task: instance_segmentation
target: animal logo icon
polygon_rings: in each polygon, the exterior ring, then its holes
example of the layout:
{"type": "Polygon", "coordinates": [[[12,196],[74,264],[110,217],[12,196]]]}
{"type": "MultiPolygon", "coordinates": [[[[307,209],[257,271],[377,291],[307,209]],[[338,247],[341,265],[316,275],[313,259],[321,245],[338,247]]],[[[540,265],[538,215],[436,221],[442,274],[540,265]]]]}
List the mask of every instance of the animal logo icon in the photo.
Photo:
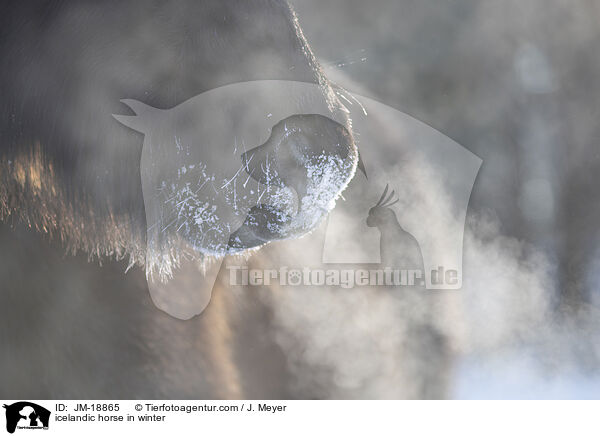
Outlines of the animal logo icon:
{"type": "Polygon", "coordinates": [[[21,401],[8,405],[4,405],[6,418],[6,429],[10,434],[14,433],[17,428],[34,429],[47,429],[49,426],[49,421],[51,412],[45,408],[35,403],[25,401],[21,401]]]}
{"type": "Polygon", "coordinates": [[[319,85],[300,82],[266,80],[233,84],[208,91],[169,109],[155,108],[133,99],[120,100],[135,114],[113,116],[118,122],[144,135],[140,171],[147,229],[146,242],[146,273],[152,299],[158,307],[179,318],[186,319],[202,311],[210,299],[210,293],[221,263],[225,256],[249,252],[275,240],[299,238],[315,229],[334,207],[338,198],[353,177],[358,164],[358,153],[349,126],[347,115],[329,106],[319,85]],[[189,259],[201,261],[206,265],[202,274],[195,274],[194,286],[167,285],[189,259]]]}
{"type": "Polygon", "coordinates": [[[420,247],[416,239],[410,233],[403,229],[398,220],[396,213],[391,207],[399,203],[399,198],[394,199],[395,190],[388,194],[389,183],[385,188],[379,200],[374,206],[369,209],[366,225],[370,227],[376,227],[380,233],[380,256],[382,265],[398,268],[423,271],[423,262],[420,247]]]}

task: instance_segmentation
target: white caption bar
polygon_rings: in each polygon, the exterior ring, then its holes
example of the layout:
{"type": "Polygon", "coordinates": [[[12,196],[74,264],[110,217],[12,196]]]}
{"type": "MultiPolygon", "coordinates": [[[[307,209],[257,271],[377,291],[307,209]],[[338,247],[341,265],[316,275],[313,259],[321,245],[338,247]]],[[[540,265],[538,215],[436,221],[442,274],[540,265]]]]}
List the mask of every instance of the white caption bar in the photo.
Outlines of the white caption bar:
{"type": "Polygon", "coordinates": [[[21,436],[32,434],[32,430],[44,430],[42,435],[100,435],[129,433],[151,435],[215,434],[305,435],[341,434],[412,435],[487,435],[556,434],[597,435],[600,427],[594,417],[599,405],[596,401],[374,401],[108,401],[81,401],[5,400],[0,420],[3,429],[21,436]]]}

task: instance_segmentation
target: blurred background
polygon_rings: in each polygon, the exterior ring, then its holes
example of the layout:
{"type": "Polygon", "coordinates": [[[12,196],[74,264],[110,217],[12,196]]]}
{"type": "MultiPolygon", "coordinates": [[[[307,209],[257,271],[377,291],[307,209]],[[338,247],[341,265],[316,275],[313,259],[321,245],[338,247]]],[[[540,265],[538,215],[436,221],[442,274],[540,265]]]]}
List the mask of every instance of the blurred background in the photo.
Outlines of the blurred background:
{"type": "Polygon", "coordinates": [[[480,281],[489,267],[481,264],[483,256],[500,264],[486,282],[465,286],[468,346],[457,361],[448,396],[455,398],[588,398],[600,396],[598,309],[600,268],[599,220],[600,116],[600,57],[597,51],[600,40],[600,5],[595,1],[529,0],[524,1],[460,0],[436,1],[424,0],[375,0],[370,2],[333,0],[292,0],[306,36],[330,79],[342,86],[385,103],[432,126],[484,159],[471,198],[467,231],[465,251],[465,280],[480,281]],[[501,284],[509,271],[521,277],[501,284]],[[516,315],[525,305],[529,314],[516,315]]]}

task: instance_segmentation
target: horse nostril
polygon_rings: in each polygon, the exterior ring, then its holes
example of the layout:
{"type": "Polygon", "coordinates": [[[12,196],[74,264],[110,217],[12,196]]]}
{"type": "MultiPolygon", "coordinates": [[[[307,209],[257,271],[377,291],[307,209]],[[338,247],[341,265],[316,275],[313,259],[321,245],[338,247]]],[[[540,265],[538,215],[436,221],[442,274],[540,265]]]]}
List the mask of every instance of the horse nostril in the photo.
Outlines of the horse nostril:
{"type": "Polygon", "coordinates": [[[335,205],[335,200],[348,184],[354,173],[358,160],[358,156],[351,135],[344,126],[322,115],[294,115],[278,122],[273,127],[270,136],[266,142],[242,154],[243,169],[256,181],[263,184],[272,185],[293,189],[297,196],[297,211],[291,211],[287,203],[281,201],[281,190],[271,190],[271,195],[261,195],[259,201],[248,214],[242,226],[231,235],[229,246],[232,252],[247,248],[261,245],[271,240],[299,237],[314,229],[318,224],[335,205]]]}
{"type": "Polygon", "coordinates": [[[280,121],[273,126],[270,137],[267,141],[242,155],[242,162],[249,175],[260,183],[291,187],[297,191],[299,197],[303,196],[306,192],[310,177],[310,169],[325,161],[353,162],[357,157],[351,135],[344,126],[329,118],[318,114],[303,114],[291,116],[280,121]]]}
{"type": "Polygon", "coordinates": [[[241,158],[244,171],[253,179],[262,184],[267,185],[273,185],[281,187],[286,186],[283,180],[280,176],[275,153],[263,144],[242,154],[241,158]]]}

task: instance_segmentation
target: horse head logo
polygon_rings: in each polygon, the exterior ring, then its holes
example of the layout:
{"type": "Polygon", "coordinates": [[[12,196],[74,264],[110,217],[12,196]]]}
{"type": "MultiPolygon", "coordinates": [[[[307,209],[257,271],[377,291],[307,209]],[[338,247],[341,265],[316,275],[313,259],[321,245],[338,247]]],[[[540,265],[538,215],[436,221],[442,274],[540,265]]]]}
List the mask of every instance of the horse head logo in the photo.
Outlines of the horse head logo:
{"type": "Polygon", "coordinates": [[[298,238],[314,230],[335,205],[336,200],[352,178],[358,163],[358,154],[351,134],[346,127],[347,119],[328,106],[319,85],[282,81],[257,81],[225,86],[199,95],[170,109],[159,109],[133,99],[121,100],[135,113],[131,115],[112,115],[122,124],[144,135],[140,167],[147,228],[146,270],[149,281],[169,281],[182,256],[220,261],[224,256],[256,249],[273,240],[298,238]]]}

